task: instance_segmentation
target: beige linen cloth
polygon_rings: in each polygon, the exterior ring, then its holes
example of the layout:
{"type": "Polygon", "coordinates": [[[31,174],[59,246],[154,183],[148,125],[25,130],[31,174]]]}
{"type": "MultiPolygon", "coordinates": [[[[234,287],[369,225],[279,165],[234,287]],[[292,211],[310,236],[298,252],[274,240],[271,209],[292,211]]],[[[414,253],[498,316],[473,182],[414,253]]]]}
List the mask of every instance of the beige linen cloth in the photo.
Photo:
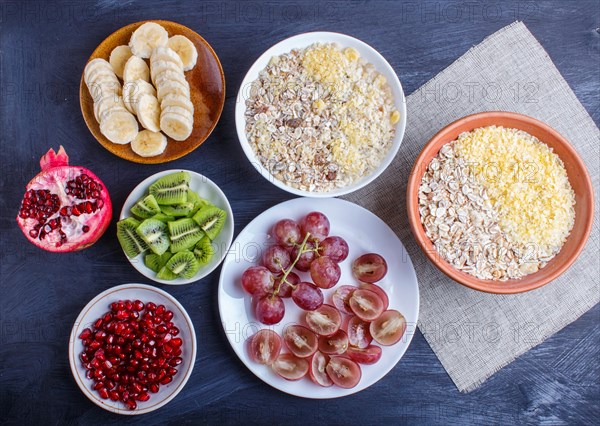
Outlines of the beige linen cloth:
{"type": "Polygon", "coordinates": [[[599,233],[597,215],[590,239],[576,263],[558,279],[538,290],[519,295],[492,295],[471,290],[449,279],[434,267],[417,246],[409,228],[405,199],[407,182],[414,160],[426,142],[445,125],[465,115],[488,110],[513,111],[535,117],[550,125],[569,140],[586,162],[596,193],[596,213],[600,210],[598,206],[600,132],[542,47],[522,22],[515,22],[488,37],[407,98],[407,127],[403,142],[394,161],[380,177],[365,188],[344,198],[368,208],[387,222],[402,240],[414,264],[419,282],[421,298],[419,328],[461,393],[474,390],[493,374],[516,358],[575,320],[600,301],[599,233]]]}

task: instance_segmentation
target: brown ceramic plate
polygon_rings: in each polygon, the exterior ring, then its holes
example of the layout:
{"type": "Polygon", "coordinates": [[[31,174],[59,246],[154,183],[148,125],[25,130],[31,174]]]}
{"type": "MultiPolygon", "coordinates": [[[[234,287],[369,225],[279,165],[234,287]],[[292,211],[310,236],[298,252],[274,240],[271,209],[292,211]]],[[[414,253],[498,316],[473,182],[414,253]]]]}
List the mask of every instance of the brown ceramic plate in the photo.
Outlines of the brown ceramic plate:
{"type": "Polygon", "coordinates": [[[538,288],[552,281],[569,268],[581,252],[589,236],[593,222],[594,212],[594,201],[592,184],[584,163],[570,143],[556,131],[541,121],[521,114],[500,111],[479,113],[462,118],[448,125],[435,135],[426,145],[416,160],[409,181],[407,191],[407,206],[410,225],[417,242],[435,266],[452,279],[468,287],[484,292],[500,294],[520,293],[538,288]],[[427,236],[421,223],[418,207],[418,192],[422,177],[428,165],[444,144],[456,140],[460,133],[491,125],[520,129],[534,136],[551,147],[564,163],[570,183],[575,193],[575,222],[572,230],[561,250],[545,267],[534,273],[517,280],[499,281],[483,280],[458,270],[440,256],[427,236]]]}
{"type": "Polygon", "coordinates": [[[148,164],[163,163],[177,159],[191,152],[203,143],[208,137],[216,125],[222,112],[225,100],[225,77],[218,57],[206,40],[192,30],[180,24],[168,21],[156,20],[133,23],[121,28],[106,38],[95,50],[87,62],[100,57],[108,60],[112,50],[119,45],[127,45],[133,31],[146,22],[155,22],[163,26],[171,36],[179,34],[185,36],[193,42],[198,52],[198,59],[196,65],[192,70],[185,72],[185,76],[190,86],[191,100],[194,105],[194,127],[192,133],[188,139],[179,142],[168,138],[168,144],[164,153],[154,157],[141,157],[132,151],[129,144],[121,145],[112,143],[101,133],[93,112],[93,100],[86,86],[82,76],[80,84],[80,105],[84,119],[89,129],[94,136],[107,150],[124,159],[134,162],[148,164]]]}

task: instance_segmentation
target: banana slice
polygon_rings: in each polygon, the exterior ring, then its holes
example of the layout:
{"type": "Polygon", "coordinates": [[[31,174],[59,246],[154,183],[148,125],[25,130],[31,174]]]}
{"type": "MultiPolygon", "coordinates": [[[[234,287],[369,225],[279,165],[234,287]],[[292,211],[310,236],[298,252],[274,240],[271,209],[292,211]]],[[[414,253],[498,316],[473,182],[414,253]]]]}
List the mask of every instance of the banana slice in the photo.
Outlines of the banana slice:
{"type": "Polygon", "coordinates": [[[84,70],[84,81],[87,85],[89,81],[89,75],[94,71],[102,68],[108,70],[112,71],[112,67],[109,62],[104,59],[100,58],[96,58],[88,62],[84,70]]]}
{"type": "Polygon", "coordinates": [[[148,130],[142,130],[137,135],[134,140],[131,141],[131,147],[133,152],[143,157],[151,157],[159,155],[163,153],[167,146],[167,139],[165,135],[160,132],[155,132],[148,130]]]}
{"type": "Polygon", "coordinates": [[[194,111],[194,106],[192,102],[187,98],[183,96],[175,94],[168,94],[162,99],[161,104],[161,108],[164,109],[168,107],[174,106],[186,109],[193,115],[194,111]]]}
{"type": "Polygon", "coordinates": [[[138,101],[139,97],[144,94],[150,94],[154,96],[156,95],[156,91],[154,87],[149,83],[143,80],[137,80],[125,83],[123,89],[123,100],[126,108],[131,112],[135,114],[135,106],[138,101]]]}
{"type": "Polygon", "coordinates": [[[123,75],[124,67],[127,61],[132,55],[131,48],[127,45],[122,45],[114,48],[111,53],[109,58],[109,62],[113,70],[117,77],[123,79],[123,75]]]}
{"type": "Polygon", "coordinates": [[[118,78],[112,70],[108,70],[103,68],[92,71],[90,74],[88,81],[88,87],[96,83],[110,82],[114,82],[120,84],[118,78]]]}
{"type": "Polygon", "coordinates": [[[166,70],[156,75],[155,83],[158,88],[166,82],[171,81],[177,81],[189,88],[189,84],[182,73],[176,72],[170,70],[166,70]]]}
{"type": "Polygon", "coordinates": [[[158,101],[155,96],[148,94],[143,94],[138,99],[136,106],[136,114],[141,125],[145,128],[153,132],[160,132],[160,119],[161,109],[158,101]]]}
{"type": "Polygon", "coordinates": [[[110,111],[115,108],[125,108],[122,97],[107,96],[94,103],[93,109],[96,120],[99,122],[101,121],[100,118],[105,112],[110,111]]]}
{"type": "Polygon", "coordinates": [[[175,35],[168,40],[167,46],[176,52],[179,56],[183,64],[183,70],[188,71],[192,69],[196,64],[198,56],[197,50],[194,45],[187,37],[180,35],[175,35]]]}
{"type": "Polygon", "coordinates": [[[117,82],[102,82],[100,83],[95,83],[91,84],[88,88],[91,96],[94,102],[96,102],[105,97],[111,96],[116,98],[122,94],[121,84],[117,82]]]}
{"type": "Polygon", "coordinates": [[[169,70],[183,75],[183,71],[176,63],[171,61],[158,60],[151,64],[150,68],[151,78],[152,81],[155,85],[155,77],[165,71],[169,70]]]}
{"type": "Polygon", "coordinates": [[[177,141],[182,141],[187,139],[191,134],[194,126],[183,116],[178,114],[166,112],[161,114],[160,125],[161,130],[168,136],[177,141]]]}
{"type": "Polygon", "coordinates": [[[172,93],[181,95],[189,99],[190,97],[190,89],[186,86],[180,82],[176,81],[166,81],[158,87],[157,92],[157,97],[160,101],[167,95],[172,93]]]}
{"type": "Polygon", "coordinates": [[[168,47],[158,47],[153,50],[150,60],[151,66],[160,61],[169,61],[175,63],[181,70],[183,73],[183,64],[180,57],[175,51],[168,47]]]}
{"type": "Polygon", "coordinates": [[[138,80],[143,80],[149,83],[149,70],[148,66],[144,60],[137,56],[131,56],[127,61],[124,67],[123,76],[123,81],[128,82],[138,80]]]}
{"type": "Polygon", "coordinates": [[[117,112],[124,112],[128,114],[131,114],[122,106],[116,106],[113,108],[111,108],[102,112],[98,115],[99,120],[98,120],[101,125],[106,119],[112,115],[117,112]]]}
{"type": "Polygon", "coordinates": [[[126,144],[132,141],[137,135],[139,131],[138,123],[134,115],[127,111],[118,108],[103,117],[100,124],[100,132],[112,142],[118,144],[126,144]]]}
{"type": "Polygon", "coordinates": [[[168,33],[161,25],[151,22],[147,22],[134,31],[130,39],[129,46],[133,54],[142,58],[149,58],[151,55],[154,48],[166,46],[168,42],[168,33]]]}
{"type": "Polygon", "coordinates": [[[193,115],[190,111],[184,108],[176,106],[168,106],[161,110],[162,115],[163,114],[176,114],[181,116],[186,119],[189,123],[193,125],[194,120],[193,115]]]}

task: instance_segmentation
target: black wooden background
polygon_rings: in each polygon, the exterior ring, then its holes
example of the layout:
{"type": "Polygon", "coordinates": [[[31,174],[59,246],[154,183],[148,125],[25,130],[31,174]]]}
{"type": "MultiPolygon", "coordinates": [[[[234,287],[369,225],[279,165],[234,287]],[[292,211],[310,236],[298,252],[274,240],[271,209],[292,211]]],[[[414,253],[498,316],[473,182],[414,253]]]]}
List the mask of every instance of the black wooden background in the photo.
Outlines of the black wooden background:
{"type": "Polygon", "coordinates": [[[137,418],[124,418],[95,407],[78,389],[69,370],[67,352],[70,328],[82,307],[99,292],[125,282],[148,282],[130,266],[117,244],[114,222],[99,243],[80,253],[59,255],[46,253],[27,243],[14,221],[26,182],[37,173],[39,157],[50,147],[65,146],[73,163],[89,167],[107,183],[117,213],[132,187],[146,177],[166,168],[188,168],[206,175],[224,190],[235,212],[236,234],[261,211],[292,197],[270,184],[257,174],[243,154],[235,135],[234,110],[238,87],[249,66],[269,46],[289,36],[312,30],[333,30],[355,36],[379,50],[396,70],[408,95],[483,38],[515,20],[523,20],[544,47],[597,124],[600,120],[600,5],[598,1],[357,1],[353,2],[259,1],[0,1],[0,156],[1,255],[0,332],[0,424],[103,424],[115,422],[153,424],[205,423],[340,424],[510,424],[515,423],[584,424],[600,418],[599,306],[492,377],[476,392],[460,394],[419,332],[400,364],[378,383],[355,396],[329,401],[304,400],[276,391],[253,376],[231,351],[219,322],[216,299],[219,270],[195,285],[179,287],[160,286],[184,303],[196,326],[199,347],[193,376],[177,398],[157,412],[137,418]],[[144,19],[169,19],[191,27],[207,39],[221,59],[227,82],[227,100],[222,117],[212,136],[200,149],[170,164],[150,166],[129,163],[110,154],[95,141],[84,124],[79,107],[78,85],[85,62],[98,43],[121,26],[144,19]]]}

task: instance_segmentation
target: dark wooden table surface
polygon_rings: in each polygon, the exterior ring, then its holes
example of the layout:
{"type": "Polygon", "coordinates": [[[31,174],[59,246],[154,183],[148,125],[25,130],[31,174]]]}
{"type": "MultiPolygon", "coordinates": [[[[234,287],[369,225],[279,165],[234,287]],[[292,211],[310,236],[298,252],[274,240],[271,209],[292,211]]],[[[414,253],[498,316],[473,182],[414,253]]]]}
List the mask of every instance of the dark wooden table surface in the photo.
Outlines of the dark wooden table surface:
{"type": "Polygon", "coordinates": [[[117,213],[131,189],[144,178],[166,168],[187,168],[205,174],[223,188],[235,212],[236,234],[256,215],[291,196],[268,183],[256,173],[243,154],[235,133],[234,110],[239,83],[254,60],[271,45],[291,35],[314,30],[332,30],[356,36],[380,51],[396,70],[408,95],[483,38],[515,20],[523,20],[544,47],[597,124],[600,120],[600,6],[598,1],[503,1],[427,2],[359,1],[355,2],[211,1],[0,1],[0,136],[1,239],[0,348],[0,424],[102,424],[115,422],[153,424],[205,423],[340,424],[510,424],[514,423],[589,424],[600,416],[599,306],[498,373],[472,394],[460,394],[419,332],[403,359],[384,379],[363,392],[340,400],[318,401],[296,398],[276,391],[253,376],[232,352],[219,323],[216,299],[219,269],[195,285],[179,287],[160,286],[183,302],[196,326],[200,346],[194,370],[186,387],[171,403],[150,415],[134,418],[119,417],[95,406],[81,393],[70,374],[67,353],[70,328],[82,307],[100,291],[126,282],[148,282],[126,261],[115,236],[115,220],[100,242],[83,252],[60,255],[46,253],[27,243],[14,221],[26,182],[37,173],[39,157],[50,147],[66,146],[73,162],[93,169],[109,187],[117,213]],[[145,19],[167,19],[187,25],[205,37],[219,55],[226,75],[228,97],[222,117],[212,136],[200,149],[171,164],[149,166],[130,163],[113,156],[94,140],[80,115],[78,85],[85,62],[98,43],[123,25],[145,19]]]}

